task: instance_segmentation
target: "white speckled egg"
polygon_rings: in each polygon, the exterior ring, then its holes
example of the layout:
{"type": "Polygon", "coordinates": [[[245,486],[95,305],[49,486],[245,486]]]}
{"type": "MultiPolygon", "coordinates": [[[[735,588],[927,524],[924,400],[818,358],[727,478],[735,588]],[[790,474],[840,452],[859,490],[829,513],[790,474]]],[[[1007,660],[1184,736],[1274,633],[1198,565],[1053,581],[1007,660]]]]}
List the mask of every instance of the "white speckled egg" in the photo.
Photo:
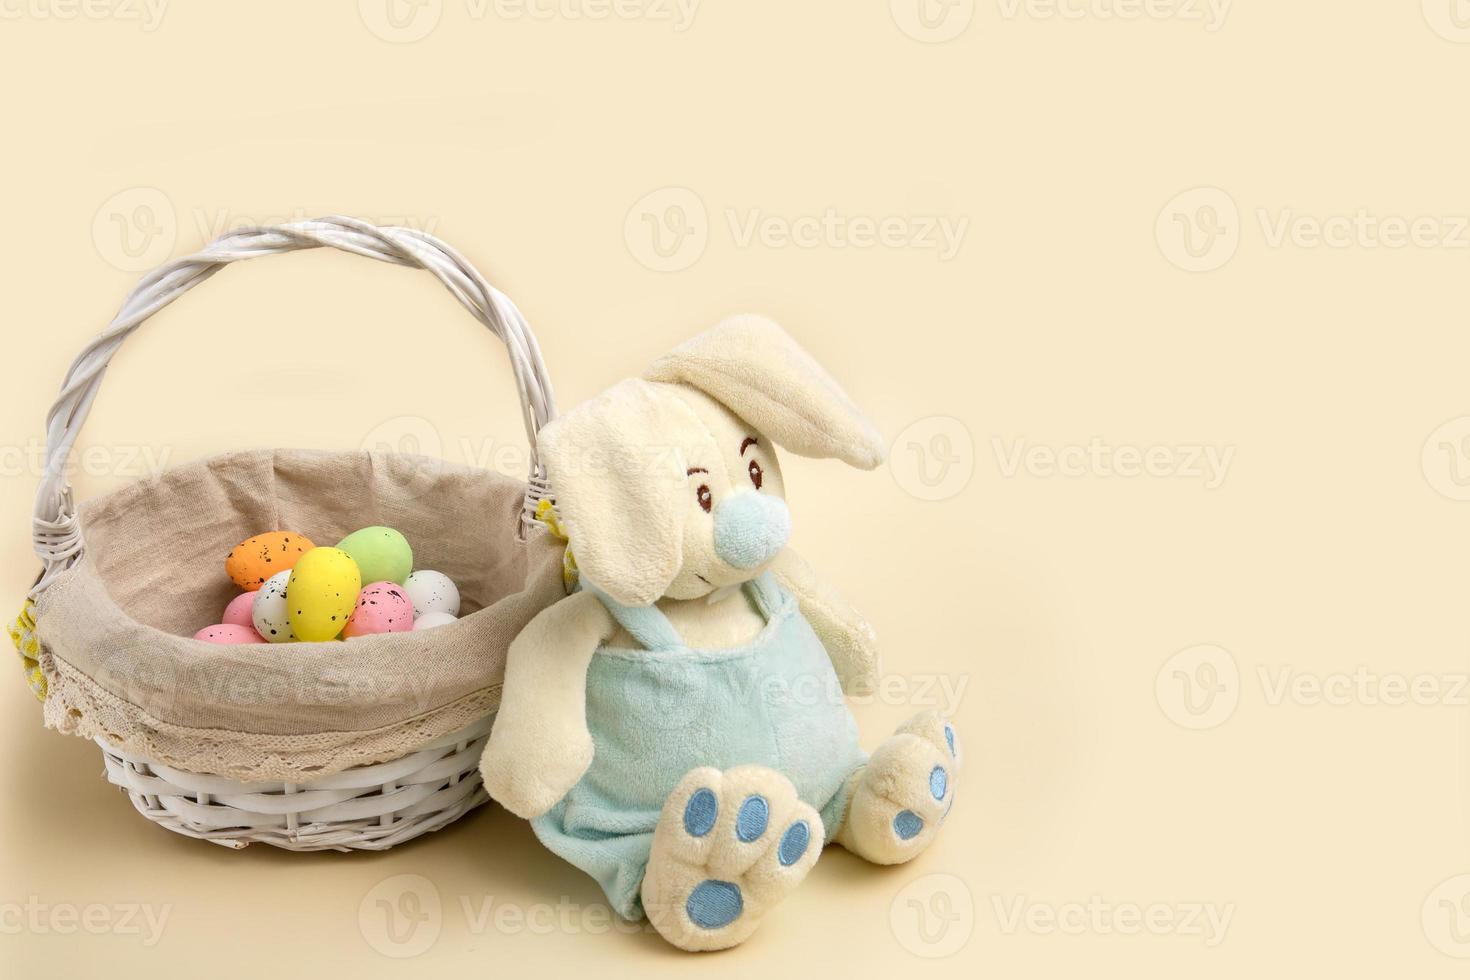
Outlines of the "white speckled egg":
{"type": "Polygon", "coordinates": [[[289,569],[272,575],[256,593],[252,608],[252,620],[255,630],[270,643],[292,642],[297,640],[290,626],[286,589],[291,573],[289,569]]]}
{"type": "Polygon", "coordinates": [[[431,611],[418,616],[415,620],[413,626],[414,631],[426,630],[456,622],[458,618],[448,613],[436,611],[431,611]]]}
{"type": "Polygon", "coordinates": [[[417,618],[428,612],[442,612],[454,617],[459,615],[461,600],[459,590],[453,581],[441,572],[430,570],[417,570],[407,577],[404,587],[417,618]]]}

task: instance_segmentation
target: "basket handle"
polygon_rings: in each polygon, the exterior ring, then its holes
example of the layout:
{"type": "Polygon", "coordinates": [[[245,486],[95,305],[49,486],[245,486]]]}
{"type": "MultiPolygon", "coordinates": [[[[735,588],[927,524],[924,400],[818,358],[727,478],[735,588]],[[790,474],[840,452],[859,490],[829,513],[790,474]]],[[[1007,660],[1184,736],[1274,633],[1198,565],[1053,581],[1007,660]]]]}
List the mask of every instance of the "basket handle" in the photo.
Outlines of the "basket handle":
{"type": "Polygon", "coordinates": [[[438,278],[458,301],[506,344],[519,393],[530,450],[530,473],[521,530],[524,534],[539,499],[548,495],[545,472],[535,451],[538,430],[556,416],[553,392],[538,344],[523,315],[510,299],[490,285],[463,256],[435,237],[407,227],[380,227],[349,217],[331,216],[277,226],[245,228],[221,236],[197,253],[174,260],[143,276],[107,329],[88,344],[70,366],[60,392],[47,417],[47,450],[33,517],[33,543],[44,569],[31,595],[38,595],[60,572],[81,558],[83,544],[65,464],[99,389],[109,361],[126,338],[148,318],[231,263],[259,256],[328,246],[388,263],[425,269],[438,278]]]}

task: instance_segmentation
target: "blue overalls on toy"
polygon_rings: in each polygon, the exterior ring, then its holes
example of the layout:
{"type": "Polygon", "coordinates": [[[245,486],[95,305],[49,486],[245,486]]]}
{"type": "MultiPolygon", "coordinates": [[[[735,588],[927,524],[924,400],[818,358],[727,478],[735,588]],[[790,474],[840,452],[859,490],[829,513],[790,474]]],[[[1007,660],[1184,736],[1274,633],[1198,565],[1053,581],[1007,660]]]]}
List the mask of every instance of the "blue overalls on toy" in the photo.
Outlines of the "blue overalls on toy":
{"type": "Polygon", "coordinates": [[[658,607],[626,607],[587,585],[642,649],[599,647],[589,664],[586,698],[587,723],[596,750],[590,767],[573,789],[548,812],[530,822],[544,846],[598,880],[615,912],[629,919],[643,918],[640,890],[655,830],[667,797],[686,773],[704,765],[724,770],[742,764],[764,765],[790,778],[801,799],[820,812],[827,840],[839,829],[847,804],[844,783],[867,760],[830,658],[793,597],[767,572],[743,586],[766,622],[759,635],[746,645],[726,650],[691,650],[658,607]]]}

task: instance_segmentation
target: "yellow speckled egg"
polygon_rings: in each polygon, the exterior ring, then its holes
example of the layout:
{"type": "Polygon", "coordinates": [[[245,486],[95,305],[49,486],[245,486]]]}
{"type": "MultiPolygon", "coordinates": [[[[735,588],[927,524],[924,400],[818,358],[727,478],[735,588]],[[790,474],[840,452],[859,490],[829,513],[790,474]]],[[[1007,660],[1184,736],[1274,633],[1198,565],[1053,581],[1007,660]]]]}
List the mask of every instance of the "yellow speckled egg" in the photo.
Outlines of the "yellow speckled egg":
{"type": "Polygon", "coordinates": [[[287,531],[273,531],[251,537],[237,545],[226,558],[225,570],[234,583],[243,591],[256,591],[276,573],[291,569],[302,555],[315,547],[311,540],[302,535],[287,531]]]}
{"type": "Polygon", "coordinates": [[[333,640],[344,628],[355,606],[362,583],[359,567],[348,554],[338,548],[318,547],[309,550],[296,561],[286,586],[286,596],[290,626],[297,639],[304,642],[333,640]]]}

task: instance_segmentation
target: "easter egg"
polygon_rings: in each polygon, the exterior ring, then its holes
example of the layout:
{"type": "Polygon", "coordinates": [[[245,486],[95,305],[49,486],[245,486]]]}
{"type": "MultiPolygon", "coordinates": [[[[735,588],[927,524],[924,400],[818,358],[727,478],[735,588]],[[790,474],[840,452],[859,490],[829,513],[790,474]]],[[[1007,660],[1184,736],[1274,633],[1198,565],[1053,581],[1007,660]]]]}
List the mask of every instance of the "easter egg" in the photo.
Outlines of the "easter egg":
{"type": "Polygon", "coordinates": [[[256,592],[246,592],[234,598],[227,606],[221,619],[221,623],[253,627],[252,612],[256,592]]]}
{"type": "Polygon", "coordinates": [[[446,612],[436,611],[429,611],[418,616],[415,621],[413,627],[415,631],[429,629],[458,621],[457,617],[446,612]]]}
{"type": "Polygon", "coordinates": [[[194,635],[194,639],[214,644],[230,645],[247,644],[256,644],[265,642],[262,638],[253,628],[236,624],[218,624],[199,631],[194,635]]]}
{"type": "Polygon", "coordinates": [[[273,575],[282,570],[290,570],[301,556],[315,545],[307,537],[288,531],[273,531],[251,537],[237,545],[226,558],[225,569],[232,581],[244,591],[257,590],[273,575]]]}
{"type": "Polygon", "coordinates": [[[362,584],[361,574],[356,563],[346,552],[336,548],[320,547],[309,550],[297,560],[286,586],[286,596],[290,626],[299,640],[314,642],[334,639],[344,628],[355,607],[362,584]]]}
{"type": "Polygon", "coordinates": [[[441,572],[430,570],[418,570],[409,575],[405,583],[405,589],[417,617],[429,612],[443,612],[455,617],[459,615],[461,601],[459,591],[454,582],[441,572]]]}
{"type": "Polygon", "coordinates": [[[271,643],[291,642],[297,640],[290,623],[286,595],[288,581],[293,572],[286,570],[275,574],[256,592],[251,612],[252,625],[259,635],[271,643]]]}
{"type": "Polygon", "coordinates": [[[359,595],[357,604],[343,633],[344,637],[351,637],[392,632],[410,631],[414,625],[413,608],[401,585],[395,582],[379,581],[364,587],[359,595]]]}
{"type": "Polygon", "coordinates": [[[357,564],[364,581],[403,583],[413,569],[413,554],[410,545],[401,533],[388,527],[374,526],[357,530],[341,540],[336,547],[350,556],[357,564]]]}

